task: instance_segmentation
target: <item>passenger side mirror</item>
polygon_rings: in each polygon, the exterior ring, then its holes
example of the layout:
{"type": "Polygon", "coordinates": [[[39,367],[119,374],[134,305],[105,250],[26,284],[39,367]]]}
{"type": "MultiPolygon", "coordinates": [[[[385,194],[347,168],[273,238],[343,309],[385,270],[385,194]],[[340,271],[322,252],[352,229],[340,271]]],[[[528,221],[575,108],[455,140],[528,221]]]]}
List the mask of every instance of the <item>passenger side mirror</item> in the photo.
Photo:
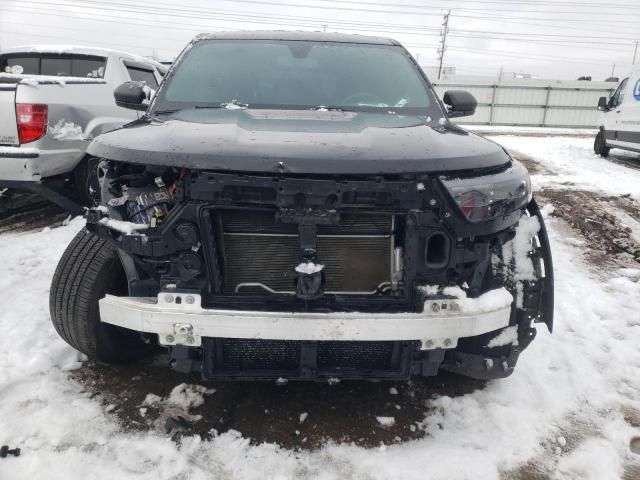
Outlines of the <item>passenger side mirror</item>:
{"type": "Polygon", "coordinates": [[[608,102],[607,97],[603,97],[600,97],[598,103],[598,110],[602,111],[606,111],[608,106],[608,102]]]}
{"type": "Polygon", "coordinates": [[[147,109],[148,105],[147,99],[147,95],[144,89],[144,85],[140,82],[128,81],[118,86],[114,92],[114,96],[116,104],[121,107],[130,109],[143,111],[147,109]]]}
{"type": "Polygon", "coordinates": [[[477,101],[471,94],[466,91],[460,90],[450,90],[445,92],[443,99],[444,103],[449,106],[448,115],[450,118],[457,117],[470,116],[474,114],[477,106],[477,101]]]}

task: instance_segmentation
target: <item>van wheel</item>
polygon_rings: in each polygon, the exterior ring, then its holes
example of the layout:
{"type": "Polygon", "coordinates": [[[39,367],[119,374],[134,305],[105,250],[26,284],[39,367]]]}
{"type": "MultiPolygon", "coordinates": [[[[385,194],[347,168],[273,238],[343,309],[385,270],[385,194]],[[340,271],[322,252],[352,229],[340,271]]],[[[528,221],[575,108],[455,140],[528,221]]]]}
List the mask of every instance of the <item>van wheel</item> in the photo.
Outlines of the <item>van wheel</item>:
{"type": "Polygon", "coordinates": [[[124,296],[128,294],[127,278],[115,247],[84,229],[75,236],[61,258],[54,274],[51,286],[49,303],[52,322],[58,334],[70,345],[93,360],[114,363],[130,360],[141,356],[151,349],[137,332],[100,322],[98,300],[109,294],[124,296]]]}
{"type": "Polygon", "coordinates": [[[101,200],[101,188],[98,169],[99,159],[89,156],[82,159],[73,172],[73,181],[78,198],[80,202],[83,206],[92,207],[98,205],[101,200]]]}
{"type": "Polygon", "coordinates": [[[605,135],[604,130],[600,130],[596,136],[594,143],[594,152],[598,155],[606,158],[609,154],[610,148],[606,146],[605,135]]]}

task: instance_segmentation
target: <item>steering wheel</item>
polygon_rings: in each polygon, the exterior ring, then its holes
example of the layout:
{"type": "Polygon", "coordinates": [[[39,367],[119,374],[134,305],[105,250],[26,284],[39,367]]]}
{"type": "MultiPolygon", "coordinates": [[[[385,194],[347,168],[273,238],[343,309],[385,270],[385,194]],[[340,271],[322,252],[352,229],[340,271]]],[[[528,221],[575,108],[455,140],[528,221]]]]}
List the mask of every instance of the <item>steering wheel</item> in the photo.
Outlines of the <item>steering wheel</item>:
{"type": "Polygon", "coordinates": [[[361,104],[368,105],[375,105],[373,106],[381,105],[388,106],[386,102],[383,101],[383,99],[372,93],[361,92],[349,95],[340,102],[345,105],[357,105],[361,104]]]}

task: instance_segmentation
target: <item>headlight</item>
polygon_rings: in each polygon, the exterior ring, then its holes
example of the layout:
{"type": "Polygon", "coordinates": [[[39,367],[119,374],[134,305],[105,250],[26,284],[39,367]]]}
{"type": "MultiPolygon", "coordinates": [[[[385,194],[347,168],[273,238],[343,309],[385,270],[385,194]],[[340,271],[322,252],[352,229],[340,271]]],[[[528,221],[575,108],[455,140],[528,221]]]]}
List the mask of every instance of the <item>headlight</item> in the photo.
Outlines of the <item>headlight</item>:
{"type": "Polygon", "coordinates": [[[475,177],[441,177],[442,182],[449,192],[466,218],[473,223],[490,220],[500,216],[509,214],[527,205],[532,198],[530,178],[527,170],[520,162],[512,161],[512,166],[505,171],[498,174],[486,175],[475,177]]]}

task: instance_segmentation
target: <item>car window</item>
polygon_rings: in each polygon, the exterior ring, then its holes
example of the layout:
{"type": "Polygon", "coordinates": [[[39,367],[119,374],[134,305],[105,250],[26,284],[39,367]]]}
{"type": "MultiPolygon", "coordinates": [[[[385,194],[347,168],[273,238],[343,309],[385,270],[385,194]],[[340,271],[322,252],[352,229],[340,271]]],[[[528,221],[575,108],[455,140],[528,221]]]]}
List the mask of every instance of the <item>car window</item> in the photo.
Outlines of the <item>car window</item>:
{"type": "Polygon", "coordinates": [[[41,66],[40,73],[41,75],[64,76],[71,76],[71,58],[48,58],[46,57],[41,59],[41,66]]]}
{"type": "Polygon", "coordinates": [[[620,84],[618,88],[613,95],[611,99],[611,108],[614,108],[620,105],[624,101],[626,87],[628,82],[628,78],[625,78],[620,84]]]}
{"type": "Polygon", "coordinates": [[[212,40],[196,43],[185,56],[169,78],[157,108],[196,105],[214,105],[233,102],[247,104],[252,108],[310,108],[324,106],[358,110],[402,111],[413,109],[425,113],[437,103],[426,83],[404,49],[398,46],[345,43],[266,40],[212,40]]]}
{"type": "Polygon", "coordinates": [[[88,59],[81,59],[77,58],[72,60],[71,71],[71,75],[77,77],[103,78],[106,65],[105,59],[96,60],[88,59]]]}
{"type": "Polygon", "coordinates": [[[39,74],[39,57],[10,56],[6,55],[4,56],[0,56],[0,72],[4,73],[7,72],[7,66],[10,70],[10,68],[16,66],[22,67],[22,73],[27,74],[39,74]]]}
{"type": "Polygon", "coordinates": [[[0,71],[4,72],[7,67],[22,66],[22,74],[35,75],[68,76],[80,77],[103,78],[106,64],[106,58],[95,56],[60,54],[39,54],[26,54],[19,55],[9,54],[0,56],[0,71]]]}
{"type": "Polygon", "coordinates": [[[150,87],[157,90],[158,83],[154,74],[153,70],[141,68],[141,67],[126,65],[127,70],[132,81],[141,81],[145,82],[150,87]]]}

